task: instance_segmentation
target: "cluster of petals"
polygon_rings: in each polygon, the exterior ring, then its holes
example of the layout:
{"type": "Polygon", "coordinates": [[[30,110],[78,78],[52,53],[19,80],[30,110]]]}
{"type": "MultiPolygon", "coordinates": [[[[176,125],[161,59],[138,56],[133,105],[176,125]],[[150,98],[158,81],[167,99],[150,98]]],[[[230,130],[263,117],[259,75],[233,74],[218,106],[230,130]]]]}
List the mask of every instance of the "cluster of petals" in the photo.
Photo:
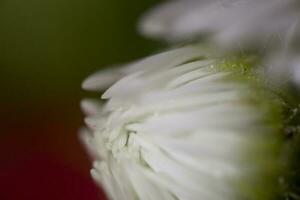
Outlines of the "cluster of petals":
{"type": "Polygon", "coordinates": [[[221,58],[214,58],[201,48],[195,45],[164,52],[130,64],[122,68],[108,70],[90,76],[83,84],[83,89],[100,91],[108,87],[102,96],[103,103],[87,99],[82,101],[82,108],[86,115],[87,128],[82,130],[82,136],[94,161],[92,173],[95,180],[104,187],[111,199],[119,200],[124,199],[133,200],[137,199],[146,200],[197,200],[201,199],[212,200],[219,200],[248,199],[257,193],[251,192],[254,187],[261,189],[260,198],[266,199],[270,198],[270,191],[262,189],[265,184],[272,185],[273,176],[271,170],[267,172],[271,180],[262,176],[267,168],[263,165],[274,163],[274,156],[269,144],[277,137],[272,126],[265,123],[270,120],[270,114],[268,108],[262,109],[253,102],[253,86],[245,82],[240,82],[232,78],[234,72],[218,69],[226,61],[221,58]],[[261,141],[266,144],[260,146],[261,141]],[[249,159],[249,155],[255,156],[249,159]]]}

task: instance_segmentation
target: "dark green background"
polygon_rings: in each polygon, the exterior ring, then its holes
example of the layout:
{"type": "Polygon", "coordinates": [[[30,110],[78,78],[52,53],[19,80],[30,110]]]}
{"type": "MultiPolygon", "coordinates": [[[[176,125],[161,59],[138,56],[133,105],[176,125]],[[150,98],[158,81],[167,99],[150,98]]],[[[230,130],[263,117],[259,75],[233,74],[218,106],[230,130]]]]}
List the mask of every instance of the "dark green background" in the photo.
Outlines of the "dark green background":
{"type": "Polygon", "coordinates": [[[129,61],[145,55],[155,49],[155,44],[142,38],[136,31],[136,22],[145,9],[158,2],[154,0],[134,0],[128,1],[114,0],[3,0],[0,3],[0,56],[1,78],[1,103],[15,110],[25,109],[29,107],[34,110],[36,106],[43,106],[46,101],[51,101],[52,105],[56,103],[70,105],[82,95],[80,84],[85,77],[96,70],[107,65],[129,61]]]}
{"type": "MultiPolygon", "coordinates": [[[[153,41],[148,40],[139,35],[136,29],[138,20],[144,11],[156,4],[159,0],[134,0],[128,1],[118,0],[0,0],[0,101],[1,105],[0,114],[1,127],[0,134],[0,164],[16,158],[25,152],[27,157],[37,151],[62,156],[62,159],[69,162],[73,165],[83,165],[88,175],[86,155],[78,140],[78,130],[83,124],[83,118],[79,106],[80,99],[93,94],[81,90],[81,82],[89,75],[102,67],[123,63],[145,56],[158,49],[160,45],[153,41]]],[[[96,94],[99,98],[101,94],[96,94]]]]}

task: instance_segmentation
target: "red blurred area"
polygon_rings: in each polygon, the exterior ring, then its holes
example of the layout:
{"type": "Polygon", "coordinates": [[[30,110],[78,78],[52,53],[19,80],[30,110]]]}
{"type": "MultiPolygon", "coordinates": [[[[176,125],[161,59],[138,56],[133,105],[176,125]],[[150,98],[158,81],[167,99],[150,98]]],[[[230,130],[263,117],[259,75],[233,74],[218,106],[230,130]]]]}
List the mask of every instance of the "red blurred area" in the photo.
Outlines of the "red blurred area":
{"type": "Polygon", "coordinates": [[[0,116],[1,124],[5,124],[1,127],[0,144],[0,200],[51,200],[98,200],[105,199],[104,193],[95,184],[90,177],[89,171],[90,163],[81,144],[78,139],[77,130],[80,123],[79,117],[75,114],[74,120],[68,120],[64,119],[71,113],[65,116],[59,115],[55,116],[55,111],[47,116],[43,112],[30,115],[27,113],[23,116],[18,116],[14,113],[0,116]]]}

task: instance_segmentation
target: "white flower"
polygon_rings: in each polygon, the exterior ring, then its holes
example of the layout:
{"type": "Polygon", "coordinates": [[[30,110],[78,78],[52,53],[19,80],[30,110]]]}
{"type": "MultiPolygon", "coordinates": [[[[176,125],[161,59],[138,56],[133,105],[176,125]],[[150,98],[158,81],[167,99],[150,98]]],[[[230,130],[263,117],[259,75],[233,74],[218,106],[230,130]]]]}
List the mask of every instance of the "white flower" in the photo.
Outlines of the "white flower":
{"type": "Polygon", "coordinates": [[[220,45],[230,46],[230,48],[239,48],[246,45],[267,45],[270,39],[279,42],[283,40],[289,33],[293,26],[297,25],[300,15],[299,2],[295,0],[208,0],[175,0],[168,1],[144,16],[141,20],[140,27],[141,32],[149,36],[162,38],[168,40],[185,40],[201,36],[205,36],[211,39],[220,45]]]}
{"type": "Polygon", "coordinates": [[[93,75],[83,83],[83,88],[99,91],[111,84],[118,79],[101,97],[106,100],[103,105],[95,101],[87,100],[82,101],[82,108],[87,115],[86,122],[89,128],[82,131],[83,137],[94,160],[92,174],[95,180],[104,187],[111,199],[122,200],[197,200],[272,199],[276,194],[278,174],[280,170],[277,156],[280,145],[277,127],[281,124],[280,113],[274,105],[280,105],[277,98],[272,96],[261,84],[253,74],[246,58],[225,59],[213,57],[198,46],[191,46],[165,52],[128,65],[118,70],[107,71],[102,74],[93,75]]]}
{"type": "Polygon", "coordinates": [[[212,43],[226,51],[230,50],[247,52],[254,49],[260,54],[264,54],[263,64],[267,67],[268,75],[273,79],[282,78],[278,82],[282,83],[288,79],[299,83],[299,76],[294,74],[300,74],[300,68],[294,66],[300,66],[299,62],[295,63],[294,61],[299,61],[300,53],[300,26],[299,22],[300,16],[300,2],[297,0],[173,0],[169,0],[146,14],[142,19],[139,28],[141,32],[145,35],[156,38],[161,38],[170,42],[176,42],[203,39],[212,43]]]}

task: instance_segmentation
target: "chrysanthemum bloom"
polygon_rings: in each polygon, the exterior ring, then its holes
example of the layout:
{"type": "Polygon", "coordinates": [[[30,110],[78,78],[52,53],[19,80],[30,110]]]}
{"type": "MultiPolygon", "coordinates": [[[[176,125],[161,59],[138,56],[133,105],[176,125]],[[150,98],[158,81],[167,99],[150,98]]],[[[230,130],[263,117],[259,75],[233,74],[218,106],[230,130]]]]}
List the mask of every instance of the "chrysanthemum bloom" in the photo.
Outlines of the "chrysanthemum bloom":
{"type": "Polygon", "coordinates": [[[100,91],[112,83],[102,96],[104,103],[87,100],[82,101],[82,108],[87,115],[86,122],[89,128],[82,131],[83,138],[94,160],[92,175],[97,182],[102,185],[111,199],[122,200],[132,200],[136,199],[147,200],[231,200],[238,199],[261,200],[277,199],[282,187],[279,180],[286,167],[281,159],[283,134],[283,115],[282,110],[284,103],[274,92],[267,88],[251,67],[255,59],[240,57],[231,58],[213,57],[198,46],[191,46],[165,52],[128,65],[123,68],[96,74],[87,79],[83,84],[83,89],[100,91]]]}
{"type": "Polygon", "coordinates": [[[280,78],[279,82],[286,81],[286,79],[290,79],[300,85],[300,48],[299,44],[300,38],[300,2],[297,0],[173,0],[169,0],[156,8],[145,14],[140,23],[140,31],[145,35],[155,38],[161,38],[170,42],[178,42],[203,39],[213,43],[224,50],[242,51],[246,52],[255,50],[259,54],[264,56],[263,61],[267,71],[266,73],[272,79],[280,78]]]}
{"type": "Polygon", "coordinates": [[[161,38],[170,41],[177,41],[191,39],[201,37],[207,37],[216,42],[219,46],[225,45],[231,48],[239,48],[242,46],[265,46],[271,42],[281,42],[292,34],[300,18],[300,4],[298,0],[208,0],[169,0],[156,8],[145,14],[140,23],[140,31],[146,35],[153,37],[161,38]]]}

